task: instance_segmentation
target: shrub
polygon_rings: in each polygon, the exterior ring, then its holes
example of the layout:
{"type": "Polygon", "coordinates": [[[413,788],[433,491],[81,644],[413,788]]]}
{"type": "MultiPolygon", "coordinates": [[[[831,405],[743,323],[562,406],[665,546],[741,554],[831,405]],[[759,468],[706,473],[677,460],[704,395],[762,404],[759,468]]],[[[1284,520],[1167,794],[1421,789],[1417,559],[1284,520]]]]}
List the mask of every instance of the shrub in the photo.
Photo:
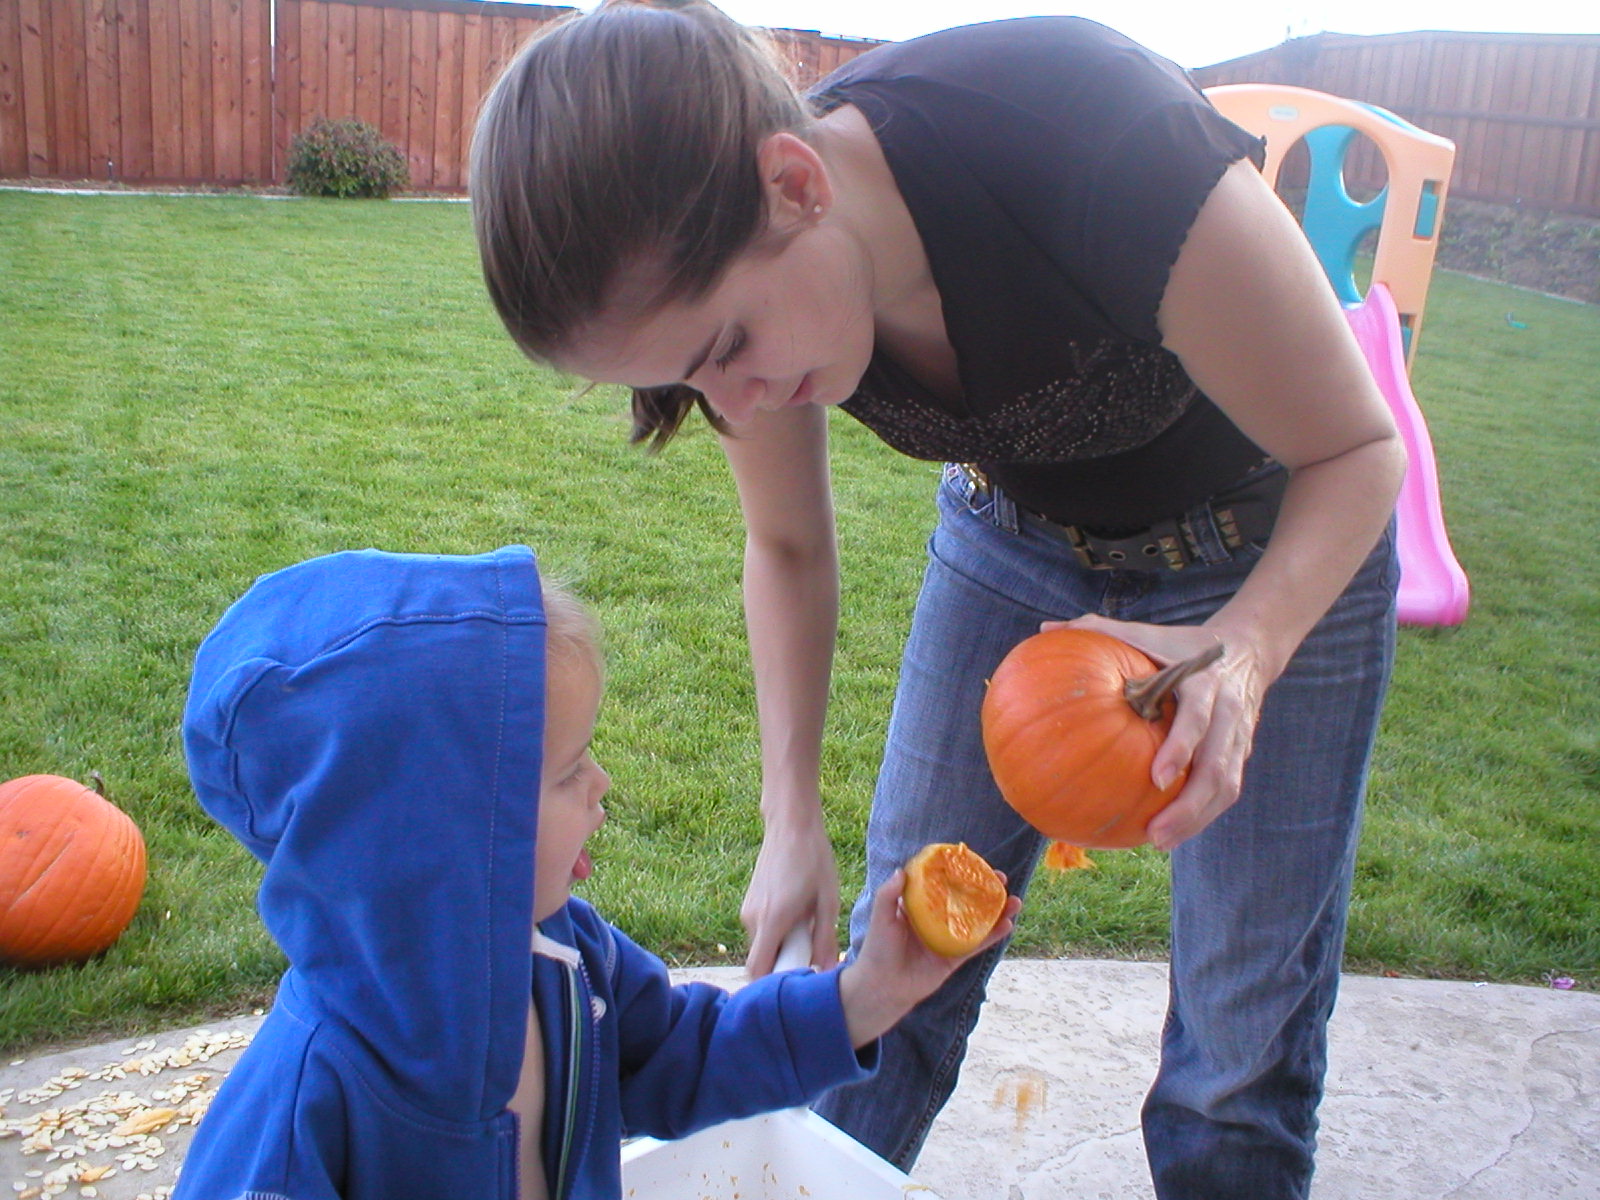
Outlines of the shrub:
{"type": "Polygon", "coordinates": [[[352,118],[333,120],[318,116],[291,144],[287,175],[290,188],[300,195],[383,198],[410,185],[406,161],[397,148],[384,140],[378,130],[368,123],[352,118]]]}

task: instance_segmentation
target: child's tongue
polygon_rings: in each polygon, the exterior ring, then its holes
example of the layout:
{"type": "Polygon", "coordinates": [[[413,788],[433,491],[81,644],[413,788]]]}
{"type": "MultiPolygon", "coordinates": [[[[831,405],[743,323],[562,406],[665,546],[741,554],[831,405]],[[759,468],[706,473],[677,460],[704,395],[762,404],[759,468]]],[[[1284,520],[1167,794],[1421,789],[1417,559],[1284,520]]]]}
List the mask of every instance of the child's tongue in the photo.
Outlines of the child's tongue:
{"type": "Polygon", "coordinates": [[[594,867],[588,849],[582,848],[579,853],[573,869],[573,877],[580,881],[587,879],[592,873],[594,867]]]}

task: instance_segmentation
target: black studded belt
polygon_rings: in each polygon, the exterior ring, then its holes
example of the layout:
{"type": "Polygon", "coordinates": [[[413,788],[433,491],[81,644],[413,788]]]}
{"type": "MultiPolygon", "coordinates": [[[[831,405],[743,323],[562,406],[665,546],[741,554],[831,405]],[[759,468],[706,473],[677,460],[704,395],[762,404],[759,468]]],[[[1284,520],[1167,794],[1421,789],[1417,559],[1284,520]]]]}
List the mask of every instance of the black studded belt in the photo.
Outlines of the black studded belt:
{"type": "MultiPolygon", "coordinates": [[[[1209,531],[1202,527],[1208,521],[1222,547],[1230,552],[1267,538],[1272,530],[1289,473],[1280,468],[1238,487],[1219,492],[1187,510],[1180,516],[1159,521],[1141,529],[1100,533],[1081,526],[1060,523],[1028,510],[1020,510],[1051,533],[1065,538],[1084,567],[1101,570],[1181,570],[1195,562],[1208,561],[1201,543],[1209,531]]],[[[974,464],[956,464],[970,482],[987,491],[993,489],[985,473],[974,464]]]]}

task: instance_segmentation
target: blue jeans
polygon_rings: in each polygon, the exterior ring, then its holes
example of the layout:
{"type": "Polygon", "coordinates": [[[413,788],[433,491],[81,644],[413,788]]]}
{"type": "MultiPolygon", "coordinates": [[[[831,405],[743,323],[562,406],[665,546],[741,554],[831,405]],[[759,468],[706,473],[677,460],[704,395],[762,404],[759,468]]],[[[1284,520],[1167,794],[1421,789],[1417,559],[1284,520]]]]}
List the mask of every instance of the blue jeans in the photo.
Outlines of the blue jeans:
{"type": "MultiPolygon", "coordinates": [[[[1266,1200],[1307,1195],[1325,1064],[1325,1027],[1334,1003],[1367,765],[1393,655],[1396,567],[1392,526],[1344,594],[1318,624],[1267,695],[1240,798],[1221,818],[1171,854],[1171,992],[1159,1071],[1142,1113],[1147,1152],[1158,1197],[1266,1200]]],[[[1091,613],[1149,623],[1198,624],[1230,598],[1260,555],[1260,545],[1229,553],[1207,520],[1199,531],[1206,559],[1179,572],[1096,571],[1081,567],[1059,532],[1017,510],[1004,493],[980,490],[948,468],[938,498],[940,517],[907,646],[868,829],[866,886],[851,916],[852,952],[860,946],[874,889],[916,850],[929,841],[965,841],[1008,875],[1013,892],[1025,892],[1043,842],[999,797],[982,750],[978,715],[986,680],[1007,651],[1044,621],[1091,613]]],[[[880,1155],[907,1169],[952,1090],[991,973],[1004,951],[999,947],[966,965],[886,1037],[876,1077],[823,1098],[817,1110],[880,1155]]]]}

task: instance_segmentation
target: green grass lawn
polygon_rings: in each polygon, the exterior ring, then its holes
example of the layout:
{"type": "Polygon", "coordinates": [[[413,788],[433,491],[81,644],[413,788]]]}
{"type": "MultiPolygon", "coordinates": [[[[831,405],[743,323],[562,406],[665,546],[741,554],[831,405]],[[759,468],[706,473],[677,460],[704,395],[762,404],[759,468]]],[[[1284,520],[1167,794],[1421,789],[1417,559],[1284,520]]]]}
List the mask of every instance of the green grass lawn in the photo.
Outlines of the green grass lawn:
{"type": "MultiPolygon", "coordinates": [[[[607,626],[611,673],[596,749],[615,781],[587,895],[639,940],[675,961],[737,961],[743,948],[737,908],[758,845],[756,740],[737,586],[741,549],[736,501],[713,438],[701,428],[655,459],[627,447],[624,397],[550,376],[517,356],[482,297],[465,205],[0,194],[0,776],[99,773],[149,841],[151,882],[129,933],[99,961],[40,973],[0,972],[0,1044],[9,1049],[182,1022],[265,999],[282,965],[252,913],[257,872],[247,855],[197,808],[185,781],[177,733],[190,659],[200,638],[257,573],[349,546],[459,553],[526,541],[593,600],[607,626]]],[[[1350,969],[1535,983],[1551,972],[1600,985],[1600,554],[1590,542],[1600,528],[1600,311],[1443,274],[1434,286],[1414,381],[1436,442],[1452,538],[1474,586],[1473,613],[1459,630],[1405,630],[1375,769],[1348,947],[1350,969]]],[[[865,813],[930,517],[936,466],[902,459],[842,415],[832,424],[846,598],[824,771],[830,823],[848,895],[859,885],[865,813]]],[[[1161,957],[1165,939],[1165,858],[1142,850],[1100,855],[1101,870],[1040,878],[1025,908],[1014,953],[1161,957]]]]}

